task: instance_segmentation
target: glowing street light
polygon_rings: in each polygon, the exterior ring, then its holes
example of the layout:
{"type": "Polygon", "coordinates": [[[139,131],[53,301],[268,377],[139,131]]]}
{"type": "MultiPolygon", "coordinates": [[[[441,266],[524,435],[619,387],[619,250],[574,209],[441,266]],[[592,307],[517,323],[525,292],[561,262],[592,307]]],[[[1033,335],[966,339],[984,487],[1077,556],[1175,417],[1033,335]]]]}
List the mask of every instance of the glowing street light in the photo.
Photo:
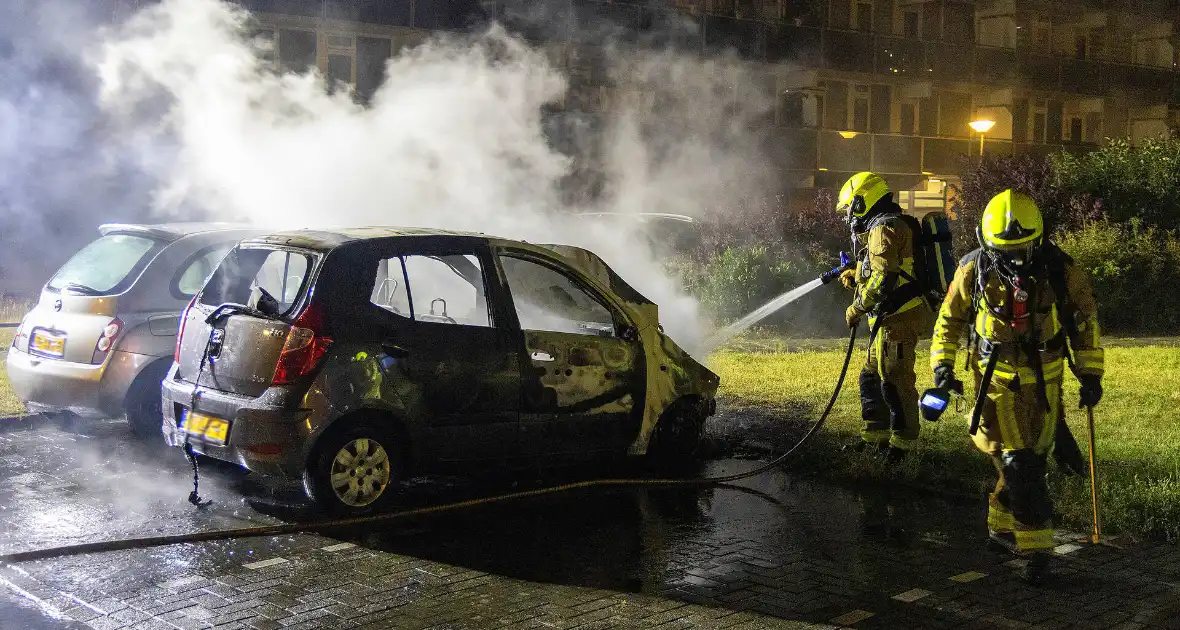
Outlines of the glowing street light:
{"type": "Polygon", "coordinates": [[[855,138],[858,134],[854,131],[840,131],[839,134],[842,138],[851,139],[855,138]]]}
{"type": "Polygon", "coordinates": [[[982,160],[984,149],[984,134],[992,129],[996,123],[994,120],[981,119],[970,122],[969,125],[973,130],[980,134],[980,155],[982,160]]]}

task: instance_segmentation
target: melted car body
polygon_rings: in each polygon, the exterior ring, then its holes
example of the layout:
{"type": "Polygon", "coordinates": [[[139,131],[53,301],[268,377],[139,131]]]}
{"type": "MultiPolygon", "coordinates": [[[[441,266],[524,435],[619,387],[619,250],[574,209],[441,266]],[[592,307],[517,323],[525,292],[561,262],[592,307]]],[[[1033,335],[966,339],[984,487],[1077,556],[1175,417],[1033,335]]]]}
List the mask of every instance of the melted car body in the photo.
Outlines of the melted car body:
{"type": "Polygon", "coordinates": [[[263,473],[302,478],[311,497],[343,512],[362,513],[383,504],[398,479],[454,464],[563,461],[614,454],[642,455],[652,450],[692,456],[706,417],[714,412],[718,377],[689,356],[661,331],[657,306],[635,291],[591,251],[563,246],[543,246],[479,235],[416,229],[360,228],[351,230],[288,232],[247,240],[229,253],[184,314],[175,363],[163,386],[165,436],[172,446],[188,443],[197,451],[263,473]]]}

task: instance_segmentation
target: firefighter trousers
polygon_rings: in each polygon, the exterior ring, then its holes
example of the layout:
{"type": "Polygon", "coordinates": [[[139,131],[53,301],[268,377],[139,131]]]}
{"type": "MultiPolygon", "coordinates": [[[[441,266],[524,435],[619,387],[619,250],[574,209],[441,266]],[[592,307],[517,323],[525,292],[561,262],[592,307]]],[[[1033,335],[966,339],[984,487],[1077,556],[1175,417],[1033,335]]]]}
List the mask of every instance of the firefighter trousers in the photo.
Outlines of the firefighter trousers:
{"type": "Polygon", "coordinates": [[[869,349],[867,361],[860,375],[860,391],[863,425],[861,438],[869,444],[880,445],[888,444],[903,450],[911,449],[919,437],[918,393],[916,388],[915,361],[916,340],[895,340],[897,336],[890,337],[883,328],[874,339],[869,349]]]}
{"type": "MultiPolygon", "coordinates": [[[[1053,506],[1045,477],[1048,454],[1052,447],[1057,420],[1063,416],[1062,393],[1063,362],[1060,357],[1043,356],[1045,396],[1041,396],[1034,371],[1029,367],[998,362],[982,411],[979,430],[972,440],[978,449],[989,455],[1000,476],[995,489],[989,496],[988,529],[993,534],[1012,534],[1018,551],[1028,553],[1046,550],[1053,547],[1053,506]]],[[[981,386],[982,376],[978,361],[974,361],[976,390],[981,386]]]]}

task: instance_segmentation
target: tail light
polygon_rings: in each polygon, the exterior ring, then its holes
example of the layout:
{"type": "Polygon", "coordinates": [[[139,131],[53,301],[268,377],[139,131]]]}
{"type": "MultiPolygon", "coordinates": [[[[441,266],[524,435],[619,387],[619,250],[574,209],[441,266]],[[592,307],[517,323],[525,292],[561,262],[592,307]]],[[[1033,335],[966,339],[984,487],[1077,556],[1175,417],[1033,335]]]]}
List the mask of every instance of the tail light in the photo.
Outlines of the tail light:
{"type": "Polygon", "coordinates": [[[174,355],[174,362],[179,363],[180,359],[181,346],[188,315],[196,300],[196,296],[194,296],[182,312],[180,316],[179,325],[175,348],[174,355]]]}
{"type": "Polygon", "coordinates": [[[105,360],[122,330],[125,324],[121,319],[115,318],[104,328],[92,355],[92,364],[101,364],[105,360]]]}
{"type": "Polygon", "coordinates": [[[300,315],[293,323],[289,331],[275,369],[272,381],[274,385],[288,384],[307,375],[315,368],[330,346],[332,339],[324,334],[324,317],[319,305],[313,302],[300,315]]]}
{"type": "Polygon", "coordinates": [[[26,335],[25,323],[26,325],[27,315],[22,319],[15,332],[11,345],[12,348],[18,348],[18,344],[26,335]]]}

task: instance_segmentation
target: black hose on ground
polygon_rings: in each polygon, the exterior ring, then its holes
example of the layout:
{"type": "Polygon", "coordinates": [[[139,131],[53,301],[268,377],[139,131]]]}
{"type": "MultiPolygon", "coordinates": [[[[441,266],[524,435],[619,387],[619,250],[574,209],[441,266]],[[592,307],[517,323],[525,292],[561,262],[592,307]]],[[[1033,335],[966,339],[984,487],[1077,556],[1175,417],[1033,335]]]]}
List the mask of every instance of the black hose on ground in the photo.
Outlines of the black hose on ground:
{"type": "Polygon", "coordinates": [[[724,476],[692,479],[596,479],[451,503],[371,516],[300,523],[217,530],[183,534],[125,539],[71,545],[0,555],[0,563],[9,564],[76,555],[237,538],[285,535],[300,533],[313,533],[353,526],[386,522],[476,506],[592,487],[627,486],[700,486],[712,485],[724,487],[732,482],[760,475],[779,466],[816,434],[826,421],[838,397],[846,376],[855,345],[858,329],[852,328],[839,378],[826,407],[818,419],[795,445],[773,460],[753,470],[724,476]]]}

